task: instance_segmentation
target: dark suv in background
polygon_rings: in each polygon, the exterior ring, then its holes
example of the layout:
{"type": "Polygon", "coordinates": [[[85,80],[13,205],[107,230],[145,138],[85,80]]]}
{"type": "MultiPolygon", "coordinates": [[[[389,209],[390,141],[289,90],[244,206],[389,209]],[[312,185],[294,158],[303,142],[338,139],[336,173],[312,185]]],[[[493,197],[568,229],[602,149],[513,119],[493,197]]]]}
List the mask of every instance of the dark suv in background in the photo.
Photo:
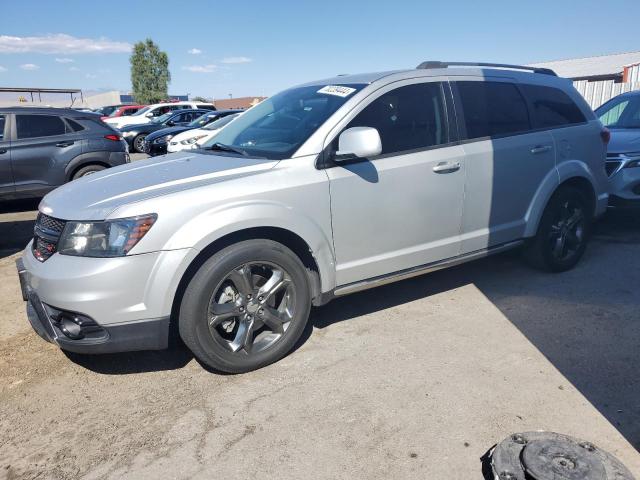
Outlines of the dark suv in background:
{"type": "Polygon", "coordinates": [[[0,109],[0,200],[29,197],[38,197],[71,180],[111,167],[128,163],[129,159],[127,146],[118,132],[104,123],[95,115],[69,109],[51,108],[14,107],[0,109]]]}

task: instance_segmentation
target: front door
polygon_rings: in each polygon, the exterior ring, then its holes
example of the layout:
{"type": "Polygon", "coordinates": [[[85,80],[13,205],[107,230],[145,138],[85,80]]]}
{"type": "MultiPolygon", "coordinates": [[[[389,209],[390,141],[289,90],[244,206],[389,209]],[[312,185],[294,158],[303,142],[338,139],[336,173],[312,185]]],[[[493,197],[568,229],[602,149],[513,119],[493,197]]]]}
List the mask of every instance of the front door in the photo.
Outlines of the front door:
{"type": "MultiPolygon", "coordinates": [[[[465,169],[463,147],[451,144],[443,86],[441,82],[419,83],[415,80],[400,86],[388,86],[365,101],[359,112],[345,127],[364,126],[376,128],[381,136],[382,155],[345,165],[337,164],[327,170],[330,182],[332,221],[338,286],[427,264],[458,255],[460,250],[459,237],[462,213],[465,169]]],[[[337,137],[331,145],[336,148],[337,137]]]]}

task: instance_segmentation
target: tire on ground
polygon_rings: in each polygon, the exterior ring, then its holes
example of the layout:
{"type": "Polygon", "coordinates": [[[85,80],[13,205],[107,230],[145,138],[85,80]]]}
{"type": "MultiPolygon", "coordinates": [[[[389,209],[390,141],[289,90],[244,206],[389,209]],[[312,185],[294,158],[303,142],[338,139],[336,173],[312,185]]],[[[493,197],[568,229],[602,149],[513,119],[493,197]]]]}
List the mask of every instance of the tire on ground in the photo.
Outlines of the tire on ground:
{"type": "Polygon", "coordinates": [[[593,215],[591,204],[583,191],[575,187],[566,185],[559,188],[550,198],[541,218],[536,235],[527,242],[524,252],[525,258],[529,264],[541,270],[551,272],[562,272],[573,268],[584,254],[591,230],[593,215]],[[553,250],[551,237],[553,233],[553,227],[560,217],[563,206],[568,205],[579,205],[584,213],[582,240],[573,254],[563,259],[556,258],[553,254],[553,250]]]}
{"type": "Polygon", "coordinates": [[[255,239],[236,243],[219,251],[203,263],[188,284],[181,302],[178,323],[180,336],[186,345],[200,361],[215,370],[230,373],[242,373],[263,367],[279,360],[291,351],[303,333],[308,320],[311,304],[309,280],[304,266],[298,257],[288,248],[277,242],[265,239],[255,239]],[[226,349],[213,339],[207,323],[209,303],[221,281],[233,270],[249,262],[272,262],[286,270],[294,283],[297,294],[295,301],[295,311],[288,327],[276,342],[264,350],[253,354],[242,354],[234,353],[226,349]]]}

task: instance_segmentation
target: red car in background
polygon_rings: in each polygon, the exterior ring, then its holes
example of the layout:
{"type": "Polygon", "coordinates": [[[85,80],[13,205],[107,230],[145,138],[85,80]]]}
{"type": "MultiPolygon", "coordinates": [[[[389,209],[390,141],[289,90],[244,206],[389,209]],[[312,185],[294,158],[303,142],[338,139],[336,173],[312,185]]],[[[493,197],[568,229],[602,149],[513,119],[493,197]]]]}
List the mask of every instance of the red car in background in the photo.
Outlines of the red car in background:
{"type": "Polygon", "coordinates": [[[121,106],[112,112],[110,115],[101,117],[101,120],[105,120],[106,118],[110,118],[124,116],[128,116],[132,115],[147,105],[125,105],[121,106]]]}

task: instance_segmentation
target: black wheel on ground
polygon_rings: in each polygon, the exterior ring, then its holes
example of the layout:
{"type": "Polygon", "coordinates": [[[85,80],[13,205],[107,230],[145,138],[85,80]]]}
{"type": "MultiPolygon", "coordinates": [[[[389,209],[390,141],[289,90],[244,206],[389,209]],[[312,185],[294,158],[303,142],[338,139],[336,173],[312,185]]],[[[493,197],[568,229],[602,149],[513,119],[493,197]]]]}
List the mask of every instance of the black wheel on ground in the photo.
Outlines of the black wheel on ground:
{"type": "Polygon", "coordinates": [[[561,272],[573,268],[584,254],[591,229],[592,221],[592,214],[590,203],[584,193],[575,187],[565,186],[556,191],[549,201],[543,213],[536,236],[529,240],[525,250],[525,258],[535,267],[546,271],[561,272]]]}
{"type": "Polygon", "coordinates": [[[188,284],[181,302],[179,318],[179,331],[182,339],[200,361],[216,370],[229,373],[240,373],[260,368],[281,359],[292,349],[302,334],[308,319],[311,305],[309,282],[304,265],[290,249],[274,241],[261,239],[239,242],[220,251],[204,262],[188,284]]]}
{"type": "Polygon", "coordinates": [[[103,170],[107,167],[100,165],[92,164],[94,165],[88,165],[81,168],[75,172],[72,179],[74,180],[103,170]]]}
{"type": "Polygon", "coordinates": [[[139,134],[134,138],[133,143],[133,148],[135,152],[140,153],[145,153],[145,143],[146,135],[142,134],[139,134]]]}

